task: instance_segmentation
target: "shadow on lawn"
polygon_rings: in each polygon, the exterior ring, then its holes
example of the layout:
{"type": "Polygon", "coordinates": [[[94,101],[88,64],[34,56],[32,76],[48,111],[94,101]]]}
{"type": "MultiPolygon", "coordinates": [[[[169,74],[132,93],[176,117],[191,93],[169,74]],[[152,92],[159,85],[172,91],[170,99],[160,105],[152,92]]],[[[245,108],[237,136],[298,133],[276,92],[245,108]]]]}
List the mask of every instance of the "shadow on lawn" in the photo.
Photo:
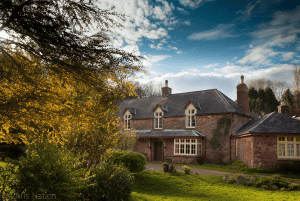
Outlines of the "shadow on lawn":
{"type": "MultiPolygon", "coordinates": [[[[147,195],[153,197],[158,197],[156,196],[165,197],[171,199],[173,197],[179,198],[183,198],[189,200],[199,199],[204,198],[214,200],[221,200],[220,194],[213,194],[209,193],[209,188],[215,184],[221,188],[225,184],[219,185],[217,184],[222,182],[222,177],[218,176],[208,175],[198,176],[192,175],[172,176],[168,173],[159,172],[153,171],[143,171],[145,172],[135,174],[135,179],[134,186],[135,192],[139,194],[134,196],[137,198],[139,197],[145,199],[142,195],[147,195]]],[[[224,199],[228,199],[228,195],[224,194],[224,199]]]]}

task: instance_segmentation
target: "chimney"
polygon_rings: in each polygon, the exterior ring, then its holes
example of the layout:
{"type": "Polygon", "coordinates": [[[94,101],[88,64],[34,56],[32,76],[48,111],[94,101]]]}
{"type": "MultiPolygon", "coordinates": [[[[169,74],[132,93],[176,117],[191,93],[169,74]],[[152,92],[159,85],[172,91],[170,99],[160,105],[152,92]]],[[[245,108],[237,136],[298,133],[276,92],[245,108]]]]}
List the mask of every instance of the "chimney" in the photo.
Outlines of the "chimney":
{"type": "Polygon", "coordinates": [[[283,104],[283,105],[278,106],[278,113],[284,113],[282,114],[290,115],[290,110],[289,105],[287,105],[283,104]]]}
{"type": "Polygon", "coordinates": [[[237,102],[238,106],[241,110],[247,114],[249,114],[250,110],[249,108],[248,93],[248,88],[246,84],[244,84],[244,77],[245,76],[241,75],[241,83],[237,85],[237,102]]]}
{"type": "Polygon", "coordinates": [[[171,88],[168,87],[168,80],[165,80],[165,87],[162,87],[162,97],[166,97],[170,95],[171,93],[171,88]]]}

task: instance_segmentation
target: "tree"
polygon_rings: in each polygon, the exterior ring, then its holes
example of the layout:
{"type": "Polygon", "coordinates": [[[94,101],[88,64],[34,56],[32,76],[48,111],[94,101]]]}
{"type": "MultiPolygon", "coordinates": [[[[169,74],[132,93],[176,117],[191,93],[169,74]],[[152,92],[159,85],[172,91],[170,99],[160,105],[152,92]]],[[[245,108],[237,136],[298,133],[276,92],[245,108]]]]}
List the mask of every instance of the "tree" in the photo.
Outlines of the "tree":
{"type": "Polygon", "coordinates": [[[274,111],[277,111],[277,107],[280,103],[276,98],[271,88],[270,87],[266,87],[264,91],[262,88],[258,89],[258,92],[254,87],[250,87],[248,91],[248,95],[249,105],[250,111],[256,115],[261,116],[274,111]]]}
{"type": "Polygon", "coordinates": [[[287,89],[284,93],[282,97],[282,102],[283,100],[284,104],[289,105],[292,107],[294,106],[294,96],[291,91],[290,89],[287,89]]]}
{"type": "Polygon", "coordinates": [[[296,65],[294,68],[293,74],[294,82],[294,96],[295,100],[294,104],[296,105],[294,105],[295,109],[294,107],[295,115],[298,116],[299,116],[300,100],[300,95],[299,91],[300,83],[300,65],[296,65]]]}
{"type": "Polygon", "coordinates": [[[152,82],[148,82],[147,84],[141,84],[138,82],[133,82],[132,85],[133,85],[135,89],[134,90],[136,94],[137,95],[130,96],[127,94],[126,94],[124,99],[126,100],[127,99],[141,98],[145,98],[153,96],[157,96],[161,95],[161,89],[156,85],[152,82]]]}
{"type": "Polygon", "coordinates": [[[281,100],[281,97],[285,90],[289,87],[287,83],[284,81],[280,81],[272,80],[264,78],[260,78],[262,79],[254,79],[246,81],[247,85],[249,88],[253,87],[257,90],[261,88],[262,89],[266,89],[264,88],[270,87],[273,91],[277,99],[277,100],[281,100]]]}
{"type": "Polygon", "coordinates": [[[264,113],[267,114],[272,112],[277,111],[277,105],[278,107],[280,103],[276,98],[271,88],[269,87],[267,87],[264,92],[265,92],[265,98],[264,102],[265,104],[265,108],[263,108],[264,113]]]}
{"type": "MultiPolygon", "coordinates": [[[[4,38],[0,38],[0,50],[4,56],[13,59],[12,54],[18,54],[23,57],[24,52],[28,53],[44,64],[53,64],[51,65],[45,65],[62,80],[68,76],[72,76],[78,81],[101,92],[102,88],[98,88],[99,84],[95,84],[97,77],[123,69],[131,69],[135,72],[144,69],[140,62],[143,57],[134,55],[111,47],[108,33],[114,28],[122,28],[122,25],[111,19],[111,16],[117,17],[124,20],[124,15],[120,15],[113,11],[112,7],[110,11],[99,9],[94,1],[72,0],[17,0],[13,1],[9,0],[1,0],[0,5],[0,31],[3,31],[11,37],[8,39],[4,38]],[[21,51],[14,51],[10,46],[14,46],[21,51]],[[97,30],[101,30],[91,35],[90,33],[97,30]]],[[[22,66],[17,61],[13,60],[19,71],[22,72],[22,66]]],[[[28,62],[32,61],[28,58],[24,57],[28,62]]],[[[32,82],[35,80],[28,80],[32,82]]]]}

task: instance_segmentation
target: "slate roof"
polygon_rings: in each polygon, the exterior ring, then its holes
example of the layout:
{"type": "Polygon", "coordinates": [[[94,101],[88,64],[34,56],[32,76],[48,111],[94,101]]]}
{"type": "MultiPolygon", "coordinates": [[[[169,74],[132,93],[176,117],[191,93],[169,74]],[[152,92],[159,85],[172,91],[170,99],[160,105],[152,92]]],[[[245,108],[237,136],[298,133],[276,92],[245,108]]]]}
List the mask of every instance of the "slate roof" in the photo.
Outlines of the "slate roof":
{"type": "MultiPolygon", "coordinates": [[[[164,113],[164,117],[185,115],[184,106],[190,101],[196,106],[200,105],[201,109],[197,109],[197,114],[210,114],[215,113],[238,112],[244,114],[246,114],[238,107],[237,103],[232,100],[222,93],[216,89],[207,90],[191,92],[174,94],[170,94],[168,97],[156,96],[145,98],[125,100],[119,104],[120,107],[117,116],[123,118],[122,113],[126,107],[136,109],[136,113],[132,119],[145,118],[153,118],[153,111],[154,107],[158,104],[167,107],[167,111],[164,113]]],[[[255,118],[258,118],[253,114],[251,113],[249,114],[255,118]]]]}
{"type": "Polygon", "coordinates": [[[300,134],[300,120],[298,120],[289,116],[275,111],[275,112],[270,113],[265,115],[260,118],[254,119],[247,122],[242,125],[237,129],[233,135],[245,134],[250,132],[255,133],[265,132],[272,133],[295,133],[300,134]]]}
{"type": "Polygon", "coordinates": [[[139,137],[200,137],[204,137],[206,136],[197,131],[193,130],[166,130],[168,129],[161,131],[142,130],[136,130],[132,132],[137,132],[139,135],[139,137]]]}

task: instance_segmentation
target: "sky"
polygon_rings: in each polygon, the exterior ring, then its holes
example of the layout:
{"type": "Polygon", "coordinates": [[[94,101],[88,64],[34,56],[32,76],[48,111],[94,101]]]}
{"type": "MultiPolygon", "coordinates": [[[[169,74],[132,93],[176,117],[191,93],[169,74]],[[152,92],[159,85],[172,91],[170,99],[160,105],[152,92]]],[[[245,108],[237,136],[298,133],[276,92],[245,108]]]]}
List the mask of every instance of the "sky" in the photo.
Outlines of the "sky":
{"type": "Polygon", "coordinates": [[[118,20],[125,27],[121,29],[114,29],[112,36],[113,46],[135,54],[145,56],[143,63],[150,75],[139,74],[138,82],[145,83],[151,81],[160,85],[164,86],[164,80],[168,80],[169,85],[172,89],[172,93],[182,93],[216,88],[233,100],[236,100],[236,87],[240,80],[240,76],[244,75],[245,81],[253,79],[264,78],[281,81],[285,81],[292,86],[294,65],[300,64],[300,44],[299,40],[300,26],[300,2],[289,0],[242,0],[149,0],[101,0],[96,3],[103,9],[108,9],[115,5],[115,12],[126,15],[125,22],[118,20]]]}
{"type": "Polygon", "coordinates": [[[164,86],[164,81],[168,80],[169,85],[172,89],[172,93],[180,93],[212,89],[217,89],[233,100],[236,100],[236,87],[240,80],[240,76],[244,75],[245,81],[253,79],[264,78],[281,81],[285,81],[292,86],[293,82],[293,69],[295,65],[300,64],[300,43],[299,39],[300,29],[300,5],[298,0],[211,0],[99,0],[94,2],[102,9],[109,9],[113,6],[117,13],[126,15],[124,22],[118,18],[111,18],[123,25],[122,29],[114,28],[110,36],[113,47],[121,49],[144,57],[143,64],[150,75],[138,74],[137,82],[146,83],[150,81],[160,86],[164,86]]]}

